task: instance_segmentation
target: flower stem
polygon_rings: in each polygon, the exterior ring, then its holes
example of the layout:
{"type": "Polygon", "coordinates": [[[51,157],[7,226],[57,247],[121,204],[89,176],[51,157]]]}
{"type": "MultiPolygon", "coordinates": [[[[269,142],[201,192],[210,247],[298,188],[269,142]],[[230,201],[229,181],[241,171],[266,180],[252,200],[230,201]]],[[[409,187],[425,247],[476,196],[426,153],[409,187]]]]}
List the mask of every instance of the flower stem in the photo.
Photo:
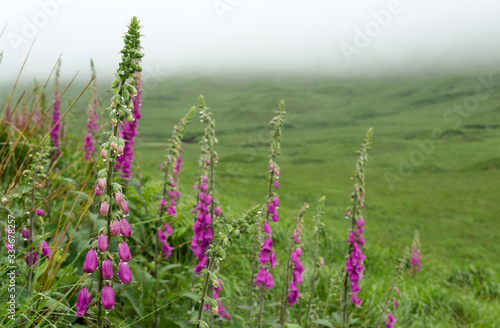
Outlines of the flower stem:
{"type": "Polygon", "coordinates": [[[393,279],[391,287],[386,300],[383,307],[382,311],[375,327],[376,328],[378,328],[381,322],[382,318],[384,314],[394,289],[397,277],[397,275],[398,277],[397,272],[393,279]]]}
{"type": "Polygon", "coordinates": [[[264,288],[262,284],[260,287],[261,290],[259,302],[260,306],[258,318],[258,327],[261,328],[262,326],[262,315],[263,311],[264,295],[264,288]]]}

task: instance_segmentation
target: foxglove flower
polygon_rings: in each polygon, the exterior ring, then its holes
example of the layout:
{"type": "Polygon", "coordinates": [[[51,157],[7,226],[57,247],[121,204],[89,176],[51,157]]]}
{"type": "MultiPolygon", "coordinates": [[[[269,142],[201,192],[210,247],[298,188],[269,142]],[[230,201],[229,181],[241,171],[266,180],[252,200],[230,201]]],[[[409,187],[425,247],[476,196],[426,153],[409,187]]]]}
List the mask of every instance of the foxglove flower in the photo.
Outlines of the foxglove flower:
{"type": "Polygon", "coordinates": [[[24,239],[28,239],[30,236],[30,230],[27,228],[23,228],[21,234],[24,239]]]}
{"type": "Polygon", "coordinates": [[[398,320],[396,320],[393,315],[389,310],[388,314],[388,318],[385,322],[385,324],[386,328],[394,328],[394,323],[398,320]]]}
{"type": "Polygon", "coordinates": [[[36,214],[39,216],[45,216],[45,211],[42,209],[36,209],[36,214]]]}
{"type": "Polygon", "coordinates": [[[124,262],[120,262],[118,266],[118,275],[120,279],[123,284],[127,284],[130,283],[132,279],[132,275],[128,263],[124,262]]]}
{"type": "Polygon", "coordinates": [[[124,262],[128,262],[130,261],[132,257],[128,246],[126,242],[123,242],[118,245],[118,250],[120,259],[124,262]]]}
{"type": "Polygon", "coordinates": [[[120,235],[120,228],[121,224],[120,221],[115,219],[115,220],[112,221],[110,225],[110,232],[112,236],[116,236],[115,237],[120,235]]]}
{"type": "Polygon", "coordinates": [[[127,201],[125,200],[124,200],[119,204],[120,208],[125,215],[128,215],[129,214],[129,210],[127,201]]]}
{"type": "Polygon", "coordinates": [[[98,267],[98,258],[97,253],[95,249],[90,249],[92,250],[89,250],[86,256],[86,258],[83,265],[83,271],[89,274],[95,272],[98,267]]]}
{"type": "Polygon", "coordinates": [[[127,238],[131,236],[132,232],[131,233],[131,228],[128,222],[125,218],[122,218],[120,222],[120,232],[123,237],[127,237],[127,238]]]}
{"type": "Polygon", "coordinates": [[[42,244],[42,256],[48,258],[48,260],[50,260],[52,256],[52,254],[51,250],[46,241],[43,241],[42,244]]]}
{"type": "Polygon", "coordinates": [[[37,259],[37,251],[28,252],[28,253],[26,257],[26,262],[28,266],[28,267],[34,265],[36,263],[37,259]],[[31,265],[30,263],[31,261],[31,265]]]}
{"type": "Polygon", "coordinates": [[[104,252],[107,251],[108,247],[108,237],[102,233],[98,236],[97,248],[100,252],[104,252]]]}
{"type": "Polygon", "coordinates": [[[108,284],[102,288],[102,296],[101,303],[104,309],[105,309],[109,310],[114,308],[115,298],[114,292],[112,286],[111,288],[108,284]]]}
{"type": "MultiPolygon", "coordinates": [[[[113,265],[110,259],[108,258],[102,262],[102,273],[104,280],[111,280],[113,277],[113,265]]],[[[121,261],[120,263],[122,263],[121,261]]]]}
{"type": "Polygon", "coordinates": [[[106,216],[108,214],[109,208],[109,203],[108,205],[107,201],[103,201],[100,208],[100,213],[102,216],[106,216]]]}
{"type": "Polygon", "coordinates": [[[80,290],[75,308],[77,309],[76,317],[81,317],[85,315],[88,310],[89,305],[91,301],[91,293],[89,292],[87,287],[85,287],[80,290]]]}

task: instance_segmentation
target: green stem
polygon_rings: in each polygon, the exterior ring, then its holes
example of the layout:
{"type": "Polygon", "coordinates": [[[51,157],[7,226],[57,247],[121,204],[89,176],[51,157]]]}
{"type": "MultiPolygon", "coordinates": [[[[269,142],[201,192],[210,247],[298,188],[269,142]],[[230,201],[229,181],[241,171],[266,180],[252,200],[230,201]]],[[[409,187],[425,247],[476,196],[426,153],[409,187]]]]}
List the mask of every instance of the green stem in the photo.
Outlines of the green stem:
{"type": "Polygon", "coordinates": [[[314,286],[316,278],[317,272],[317,259],[318,255],[319,239],[320,217],[318,214],[317,218],[317,222],[316,241],[314,259],[313,276],[312,274],[311,280],[311,284],[310,297],[308,307],[306,314],[305,323],[305,328],[308,328],[310,311],[314,292],[314,286]]]}
{"type": "MultiPolygon", "coordinates": [[[[160,321],[159,318],[160,313],[157,309],[157,304],[159,288],[158,266],[159,264],[159,252],[160,248],[159,245],[160,241],[159,240],[158,235],[156,235],[155,252],[155,270],[154,274],[156,282],[155,294],[154,299],[154,309],[156,312],[155,316],[156,328],[159,328],[160,321]]],[[[164,179],[163,192],[163,198],[164,200],[167,194],[168,174],[171,165],[171,161],[168,161],[167,167],[165,169],[164,179]]],[[[161,227],[160,220],[158,220],[156,224],[156,233],[160,232],[161,227]]],[[[163,217],[164,211],[164,206],[160,206],[160,218],[163,217]]]]}
{"type": "Polygon", "coordinates": [[[376,328],[378,328],[382,320],[382,318],[385,312],[391,296],[393,292],[398,274],[398,270],[396,270],[396,273],[393,279],[391,287],[388,295],[383,307],[382,311],[375,327],[376,328]]]}
{"type": "Polygon", "coordinates": [[[259,302],[260,303],[259,306],[260,306],[258,318],[258,327],[261,328],[262,326],[262,315],[263,311],[264,295],[264,288],[262,284],[260,288],[261,290],[261,292],[259,302]]]}

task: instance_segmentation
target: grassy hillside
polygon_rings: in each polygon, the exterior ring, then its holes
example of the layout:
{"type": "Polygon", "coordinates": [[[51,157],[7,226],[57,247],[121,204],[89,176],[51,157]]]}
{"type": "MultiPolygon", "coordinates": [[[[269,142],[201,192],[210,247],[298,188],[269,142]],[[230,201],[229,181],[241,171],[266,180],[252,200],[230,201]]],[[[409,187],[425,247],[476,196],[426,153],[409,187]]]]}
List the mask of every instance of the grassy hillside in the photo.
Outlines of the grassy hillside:
{"type": "MultiPolygon", "coordinates": [[[[137,142],[138,163],[146,174],[159,176],[158,164],[162,158],[166,141],[173,125],[196,101],[199,94],[203,94],[217,121],[218,149],[220,157],[217,172],[220,178],[217,189],[224,196],[234,195],[228,205],[239,211],[250,203],[259,201],[265,194],[269,121],[280,99],[285,99],[287,114],[282,149],[281,166],[282,172],[280,193],[283,200],[282,211],[290,219],[302,203],[327,195],[327,225],[330,230],[345,231],[348,224],[343,219],[352,186],[351,177],[355,160],[355,152],[367,127],[374,127],[373,147],[367,169],[367,190],[365,215],[367,219],[366,238],[368,245],[381,245],[399,248],[409,244],[415,230],[420,230],[424,264],[439,263],[466,265],[476,262],[499,270],[500,264],[494,260],[500,250],[500,245],[496,241],[500,224],[497,218],[500,170],[500,93],[496,87],[486,98],[457,125],[460,113],[445,113],[452,110],[454,104],[463,104],[479,85],[478,75],[465,76],[439,76],[362,80],[336,80],[292,77],[247,79],[227,77],[209,78],[176,78],[160,83],[146,81],[140,132],[137,142]]],[[[184,148],[186,178],[181,181],[187,191],[196,177],[197,142],[202,136],[201,124],[194,122],[188,129],[188,143],[184,148]]]]}

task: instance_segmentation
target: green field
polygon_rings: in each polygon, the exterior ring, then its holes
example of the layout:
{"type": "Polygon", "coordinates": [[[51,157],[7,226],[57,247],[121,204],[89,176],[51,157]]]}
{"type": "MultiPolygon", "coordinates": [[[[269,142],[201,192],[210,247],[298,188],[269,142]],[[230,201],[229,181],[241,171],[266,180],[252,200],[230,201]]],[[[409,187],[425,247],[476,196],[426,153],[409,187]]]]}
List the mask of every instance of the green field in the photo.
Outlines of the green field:
{"type": "MultiPolygon", "coordinates": [[[[439,263],[462,266],[476,263],[499,269],[498,257],[500,246],[497,241],[500,224],[497,216],[500,172],[500,86],[490,94],[456,126],[460,114],[454,113],[444,118],[445,112],[474,94],[479,82],[478,77],[486,74],[425,76],[415,78],[355,79],[332,79],[295,77],[239,78],[229,77],[195,78],[179,77],[160,83],[150,82],[151,92],[146,82],[140,130],[136,145],[137,161],[144,173],[157,177],[160,173],[158,166],[163,157],[166,142],[173,124],[196,102],[198,94],[203,94],[208,105],[213,111],[217,126],[219,160],[217,189],[223,199],[231,198],[228,205],[239,212],[253,202],[258,202],[265,196],[269,122],[280,99],[285,99],[287,112],[280,162],[282,174],[281,179],[282,216],[287,224],[304,201],[313,202],[322,195],[327,195],[326,221],[330,230],[345,231],[348,225],[343,218],[352,187],[351,177],[358,147],[365,132],[370,127],[374,128],[373,148],[369,157],[365,216],[367,221],[366,238],[368,245],[399,248],[409,245],[416,229],[420,232],[424,266],[439,263]],[[434,151],[423,154],[418,145],[419,141],[434,151]],[[410,168],[400,166],[402,162],[410,163],[410,168]]],[[[184,176],[182,185],[187,192],[195,180],[199,141],[202,135],[201,123],[194,121],[188,129],[189,144],[184,147],[184,176]]]]}

